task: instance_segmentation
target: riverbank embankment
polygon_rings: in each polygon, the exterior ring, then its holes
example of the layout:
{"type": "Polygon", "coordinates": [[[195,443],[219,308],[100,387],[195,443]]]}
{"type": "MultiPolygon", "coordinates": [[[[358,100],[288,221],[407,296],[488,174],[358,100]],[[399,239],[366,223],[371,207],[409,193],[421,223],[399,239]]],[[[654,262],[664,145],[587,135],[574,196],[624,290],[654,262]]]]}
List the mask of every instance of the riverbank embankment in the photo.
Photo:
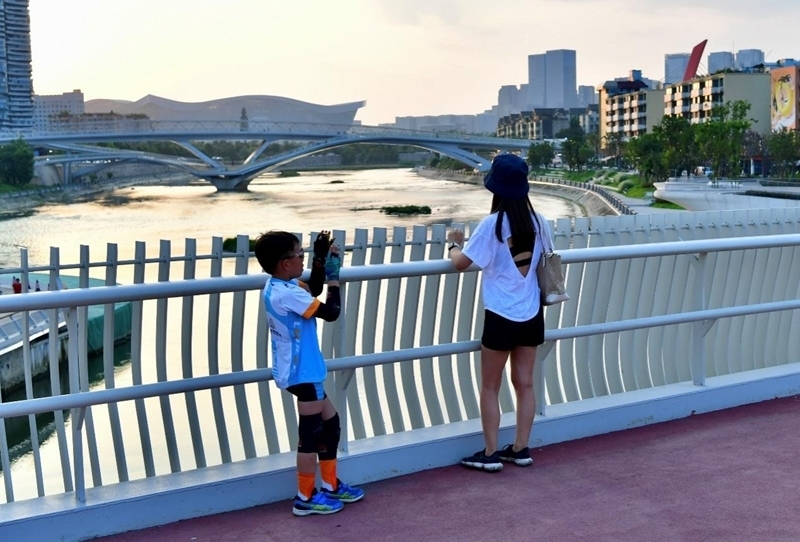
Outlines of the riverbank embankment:
{"type": "Polygon", "coordinates": [[[0,220],[28,214],[38,207],[46,205],[62,203],[71,203],[76,199],[132,186],[137,186],[149,184],[169,184],[186,182],[194,178],[189,174],[172,170],[142,172],[125,176],[115,176],[101,180],[89,181],[66,185],[41,186],[19,191],[0,194],[0,220]]]}
{"type": "MultiPolygon", "coordinates": [[[[603,216],[624,214],[621,210],[605,199],[599,194],[593,191],[569,185],[533,180],[529,180],[530,188],[532,192],[564,199],[582,208],[584,216],[603,216]]],[[[417,174],[427,178],[446,180],[470,184],[483,185],[483,174],[473,174],[465,172],[450,170],[443,170],[419,167],[415,169],[417,174]]]]}

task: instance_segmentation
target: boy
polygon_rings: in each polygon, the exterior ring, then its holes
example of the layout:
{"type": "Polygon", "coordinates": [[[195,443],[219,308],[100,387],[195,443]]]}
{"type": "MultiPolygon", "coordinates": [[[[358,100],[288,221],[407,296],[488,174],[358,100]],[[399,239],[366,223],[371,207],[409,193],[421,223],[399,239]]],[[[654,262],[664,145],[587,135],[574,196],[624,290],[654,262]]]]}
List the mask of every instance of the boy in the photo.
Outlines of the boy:
{"type": "Polygon", "coordinates": [[[304,253],[298,238],[291,233],[280,231],[270,231],[258,237],[255,244],[255,255],[263,270],[271,275],[263,291],[270,331],[273,356],[273,378],[277,386],[296,396],[299,416],[298,430],[299,434],[297,457],[298,492],[294,500],[293,513],[298,516],[335,513],[343,509],[343,503],[357,502],[365,495],[362,489],[347,485],[339,480],[336,473],[336,458],[340,435],[340,417],[325,393],[323,384],[327,376],[327,369],[319,347],[315,317],[334,322],[340,314],[339,272],[341,265],[338,248],[333,245],[328,231],[321,232],[315,242],[311,275],[308,285],[298,280],[304,269],[304,253]],[[318,456],[323,487],[321,491],[316,490],[316,466],[318,456]],[[324,304],[315,298],[322,293],[324,280],[328,286],[327,300],[324,304]]]}

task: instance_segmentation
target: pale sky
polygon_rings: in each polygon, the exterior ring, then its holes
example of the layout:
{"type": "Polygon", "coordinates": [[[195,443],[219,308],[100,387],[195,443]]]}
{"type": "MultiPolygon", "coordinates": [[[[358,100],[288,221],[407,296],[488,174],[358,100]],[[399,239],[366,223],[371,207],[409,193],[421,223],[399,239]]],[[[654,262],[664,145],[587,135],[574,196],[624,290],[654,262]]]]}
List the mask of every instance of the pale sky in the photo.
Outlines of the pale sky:
{"type": "Polygon", "coordinates": [[[665,53],[687,52],[704,38],[709,40],[701,66],[705,67],[707,52],[756,48],[764,50],[768,61],[800,57],[800,1],[794,0],[240,0],[30,0],[34,88],[36,94],[57,94],[80,88],[87,99],[102,98],[136,100],[148,94],[189,102],[249,94],[279,95],[325,105],[366,99],[367,104],[356,117],[367,125],[394,121],[395,116],[479,113],[495,104],[500,85],[527,83],[527,55],[554,49],[576,49],[578,84],[596,85],[640,68],[646,78],[663,79],[665,53]]]}

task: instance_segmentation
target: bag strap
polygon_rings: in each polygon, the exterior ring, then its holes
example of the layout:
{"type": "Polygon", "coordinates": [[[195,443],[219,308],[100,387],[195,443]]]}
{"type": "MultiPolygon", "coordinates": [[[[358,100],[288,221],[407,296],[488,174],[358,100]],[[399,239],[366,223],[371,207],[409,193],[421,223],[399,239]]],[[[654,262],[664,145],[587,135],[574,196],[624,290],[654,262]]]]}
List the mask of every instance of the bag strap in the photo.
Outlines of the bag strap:
{"type": "Polygon", "coordinates": [[[539,226],[539,233],[540,241],[543,250],[543,254],[550,254],[554,253],[554,249],[553,242],[549,234],[549,229],[544,228],[540,215],[534,211],[534,216],[535,216],[539,226]],[[545,245],[544,238],[547,237],[547,243],[549,247],[545,245]]]}

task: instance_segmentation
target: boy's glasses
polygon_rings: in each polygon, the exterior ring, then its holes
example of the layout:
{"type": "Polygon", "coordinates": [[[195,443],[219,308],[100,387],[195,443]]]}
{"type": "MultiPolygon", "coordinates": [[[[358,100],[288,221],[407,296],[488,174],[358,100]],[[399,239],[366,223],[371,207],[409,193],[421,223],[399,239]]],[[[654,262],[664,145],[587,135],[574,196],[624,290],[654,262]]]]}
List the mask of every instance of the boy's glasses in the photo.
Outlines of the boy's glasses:
{"type": "Polygon", "coordinates": [[[290,254],[280,259],[282,259],[303,258],[305,254],[303,249],[302,248],[299,252],[290,254]]]}

